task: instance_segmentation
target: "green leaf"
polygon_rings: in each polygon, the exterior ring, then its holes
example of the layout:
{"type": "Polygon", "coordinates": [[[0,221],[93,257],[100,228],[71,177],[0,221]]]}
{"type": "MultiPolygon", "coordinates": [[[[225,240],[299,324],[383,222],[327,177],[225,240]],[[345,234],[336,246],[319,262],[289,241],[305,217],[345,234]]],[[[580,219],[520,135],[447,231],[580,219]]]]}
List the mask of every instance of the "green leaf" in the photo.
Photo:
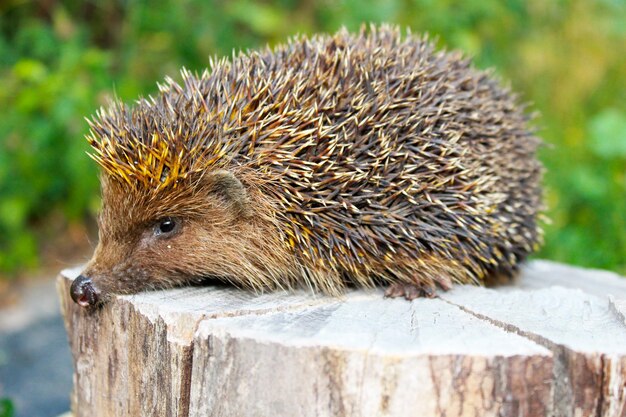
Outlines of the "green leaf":
{"type": "Polygon", "coordinates": [[[594,154],[603,158],[609,159],[614,158],[626,158],[626,114],[616,109],[610,108],[598,114],[591,120],[589,128],[590,136],[590,146],[594,154]]]}
{"type": "Polygon", "coordinates": [[[281,32],[286,18],[283,13],[279,8],[253,2],[242,1],[232,2],[230,13],[234,18],[250,27],[257,33],[267,36],[271,36],[281,32]]]}
{"type": "Polygon", "coordinates": [[[589,167],[583,166],[578,169],[571,172],[571,180],[570,189],[575,195],[579,195],[591,201],[600,199],[609,194],[610,187],[606,180],[605,173],[597,170],[593,170],[589,167]]]}
{"type": "Polygon", "coordinates": [[[13,71],[16,77],[25,81],[29,81],[33,82],[40,81],[46,76],[47,70],[45,66],[40,62],[36,60],[30,59],[22,59],[15,64],[13,71]]]}
{"type": "Polygon", "coordinates": [[[13,403],[10,399],[6,398],[2,398],[1,400],[0,398],[0,417],[13,417],[15,412],[13,403]]]}
{"type": "Polygon", "coordinates": [[[28,202],[24,199],[18,196],[12,196],[12,198],[5,198],[0,204],[0,224],[8,229],[18,229],[24,225],[28,209],[28,202]]]}

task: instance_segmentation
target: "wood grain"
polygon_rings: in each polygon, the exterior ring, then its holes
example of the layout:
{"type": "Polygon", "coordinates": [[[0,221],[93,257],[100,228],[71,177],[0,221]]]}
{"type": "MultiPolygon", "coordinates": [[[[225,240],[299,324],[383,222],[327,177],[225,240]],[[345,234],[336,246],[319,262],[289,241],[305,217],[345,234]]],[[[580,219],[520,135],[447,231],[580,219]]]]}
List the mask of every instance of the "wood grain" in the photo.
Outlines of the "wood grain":
{"type": "Polygon", "coordinates": [[[626,326],[623,313],[626,302],[626,281],[611,273],[579,269],[544,261],[534,261],[527,265],[517,283],[500,288],[457,287],[436,299],[400,300],[383,299],[381,290],[353,291],[338,299],[303,292],[255,294],[225,286],[184,288],[117,297],[101,309],[90,311],[77,307],[69,297],[69,285],[80,269],[63,271],[57,282],[75,366],[72,408],[75,416],[448,416],[626,416],[626,326]]]}

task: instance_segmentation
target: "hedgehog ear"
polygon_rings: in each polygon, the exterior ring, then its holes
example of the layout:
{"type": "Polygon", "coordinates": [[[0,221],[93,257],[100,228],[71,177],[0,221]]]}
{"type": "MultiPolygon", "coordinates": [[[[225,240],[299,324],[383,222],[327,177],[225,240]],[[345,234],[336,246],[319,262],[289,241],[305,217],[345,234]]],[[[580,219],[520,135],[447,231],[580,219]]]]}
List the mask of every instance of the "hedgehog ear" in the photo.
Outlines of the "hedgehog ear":
{"type": "Polygon", "coordinates": [[[250,214],[250,205],[247,190],[240,180],[231,172],[226,170],[217,170],[210,173],[207,179],[212,193],[213,192],[224,198],[234,208],[238,211],[238,213],[246,217],[250,214]]]}

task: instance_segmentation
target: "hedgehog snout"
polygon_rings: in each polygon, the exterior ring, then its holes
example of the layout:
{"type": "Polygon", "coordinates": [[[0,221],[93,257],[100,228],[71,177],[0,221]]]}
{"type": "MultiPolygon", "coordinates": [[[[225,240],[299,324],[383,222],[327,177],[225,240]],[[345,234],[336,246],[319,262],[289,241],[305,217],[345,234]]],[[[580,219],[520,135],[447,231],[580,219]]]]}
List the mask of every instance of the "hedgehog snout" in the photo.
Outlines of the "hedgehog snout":
{"type": "Polygon", "coordinates": [[[94,285],[90,277],[80,274],[73,282],[70,289],[70,293],[72,300],[82,307],[87,307],[96,305],[100,298],[100,292],[94,285]]]}

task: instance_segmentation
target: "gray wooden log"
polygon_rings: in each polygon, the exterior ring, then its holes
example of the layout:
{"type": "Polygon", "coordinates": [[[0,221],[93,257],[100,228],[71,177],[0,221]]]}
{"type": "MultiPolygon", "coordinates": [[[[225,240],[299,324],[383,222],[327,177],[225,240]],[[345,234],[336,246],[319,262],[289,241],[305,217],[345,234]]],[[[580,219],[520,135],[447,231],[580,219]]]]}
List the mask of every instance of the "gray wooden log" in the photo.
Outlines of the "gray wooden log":
{"type": "Polygon", "coordinates": [[[75,366],[72,408],[75,416],[531,416],[626,416],[626,280],[608,272],[580,269],[545,261],[534,261],[527,265],[517,283],[495,289],[459,286],[435,299],[403,300],[384,299],[380,290],[350,292],[340,299],[302,292],[258,295],[228,287],[184,288],[117,297],[103,308],[91,311],[77,307],[68,296],[70,282],[81,269],[63,271],[57,282],[75,366]]]}

